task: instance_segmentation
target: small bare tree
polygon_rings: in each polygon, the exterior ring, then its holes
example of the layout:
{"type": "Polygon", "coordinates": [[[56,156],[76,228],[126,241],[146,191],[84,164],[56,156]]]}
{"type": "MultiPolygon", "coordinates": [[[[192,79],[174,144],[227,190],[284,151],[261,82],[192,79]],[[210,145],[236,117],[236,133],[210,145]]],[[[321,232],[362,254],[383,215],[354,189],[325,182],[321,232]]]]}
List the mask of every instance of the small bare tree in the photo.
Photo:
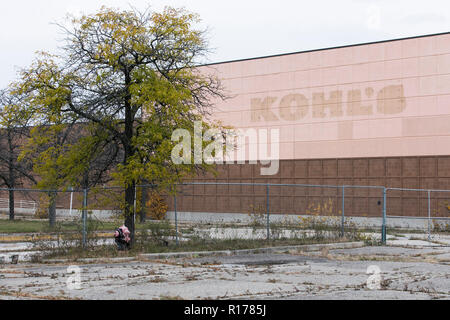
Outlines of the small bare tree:
{"type": "Polygon", "coordinates": [[[0,186],[4,186],[8,188],[9,208],[9,219],[14,221],[15,215],[15,191],[12,189],[22,186],[28,179],[28,183],[36,184],[36,180],[32,173],[32,163],[29,161],[18,161],[19,155],[26,140],[29,136],[29,130],[28,126],[30,118],[20,112],[19,106],[21,98],[11,94],[8,90],[0,91],[0,186]]]}

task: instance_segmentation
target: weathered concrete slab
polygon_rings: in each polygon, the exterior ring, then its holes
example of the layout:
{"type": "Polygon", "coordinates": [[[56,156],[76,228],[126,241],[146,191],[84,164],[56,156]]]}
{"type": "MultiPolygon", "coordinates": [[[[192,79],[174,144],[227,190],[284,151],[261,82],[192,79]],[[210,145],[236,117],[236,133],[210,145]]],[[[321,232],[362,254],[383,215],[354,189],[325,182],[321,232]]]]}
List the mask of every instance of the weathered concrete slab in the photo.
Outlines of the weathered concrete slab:
{"type": "Polygon", "coordinates": [[[190,258],[186,257],[161,260],[79,264],[80,289],[69,288],[68,283],[76,274],[70,272],[70,263],[49,264],[23,264],[2,266],[0,270],[0,297],[7,299],[158,299],[180,298],[185,299],[398,299],[450,299],[450,263],[436,258],[449,258],[450,247],[405,248],[397,247],[362,247],[360,248],[326,249],[319,251],[295,251],[278,253],[270,252],[256,254],[247,253],[190,258]],[[368,279],[374,276],[379,276],[378,287],[372,288],[368,279]]]}

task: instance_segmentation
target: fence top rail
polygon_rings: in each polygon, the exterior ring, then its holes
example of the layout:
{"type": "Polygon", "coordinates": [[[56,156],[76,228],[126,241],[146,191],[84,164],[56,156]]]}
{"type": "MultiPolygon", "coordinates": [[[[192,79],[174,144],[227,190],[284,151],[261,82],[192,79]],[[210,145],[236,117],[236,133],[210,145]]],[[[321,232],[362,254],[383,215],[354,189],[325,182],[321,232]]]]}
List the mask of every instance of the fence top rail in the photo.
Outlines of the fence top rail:
{"type": "Polygon", "coordinates": [[[13,191],[30,192],[34,192],[53,193],[65,193],[78,192],[82,192],[85,190],[79,190],[75,189],[71,190],[67,190],[47,189],[41,189],[23,188],[0,188],[0,191],[13,191]]]}
{"type": "MultiPolygon", "coordinates": [[[[182,186],[185,185],[235,185],[258,186],[281,186],[304,187],[316,187],[321,188],[319,187],[328,188],[365,188],[380,189],[384,189],[384,186],[370,186],[348,185],[325,185],[303,184],[285,184],[263,183],[229,183],[221,182],[223,183],[217,182],[191,182],[189,183],[184,183],[178,184],[182,186]]],[[[144,187],[139,185],[138,187],[144,187]]]]}
{"type": "Polygon", "coordinates": [[[449,220],[450,222],[450,217],[425,217],[407,216],[395,216],[387,215],[387,218],[400,219],[422,219],[422,220],[426,219],[439,220],[449,220]]]}
{"type": "MultiPolygon", "coordinates": [[[[306,184],[286,184],[264,183],[258,183],[218,182],[187,182],[183,183],[177,184],[177,186],[192,185],[230,185],[253,186],[279,186],[302,187],[329,188],[357,188],[378,189],[404,191],[438,192],[450,192],[450,190],[436,189],[422,189],[404,188],[400,188],[380,186],[372,186],[350,185],[328,185],[306,184]]],[[[56,193],[61,193],[82,192],[90,190],[90,188],[86,189],[69,189],[65,190],[49,189],[42,189],[20,188],[0,188],[0,191],[12,191],[33,192],[56,193]]],[[[106,186],[99,189],[123,189],[123,186],[106,186]]],[[[136,187],[154,187],[157,185],[147,184],[142,185],[136,185],[136,187]]]]}
{"type": "Polygon", "coordinates": [[[405,191],[412,191],[429,192],[450,192],[450,190],[432,189],[420,189],[402,188],[386,188],[386,191],[390,190],[405,191]]]}
{"type": "MultiPolygon", "coordinates": [[[[370,186],[348,185],[325,185],[303,184],[286,184],[264,183],[237,183],[215,182],[188,182],[184,183],[177,184],[178,186],[189,185],[233,185],[256,186],[281,186],[304,187],[331,188],[368,188],[383,189],[385,186],[370,186]]],[[[82,192],[85,190],[83,189],[70,189],[64,190],[50,189],[13,188],[0,188],[0,191],[13,191],[34,192],[59,193],[82,192]]],[[[103,187],[100,189],[123,189],[123,186],[108,186],[107,187],[103,187]]],[[[144,185],[136,185],[136,187],[154,187],[156,185],[146,184],[144,185]]]]}

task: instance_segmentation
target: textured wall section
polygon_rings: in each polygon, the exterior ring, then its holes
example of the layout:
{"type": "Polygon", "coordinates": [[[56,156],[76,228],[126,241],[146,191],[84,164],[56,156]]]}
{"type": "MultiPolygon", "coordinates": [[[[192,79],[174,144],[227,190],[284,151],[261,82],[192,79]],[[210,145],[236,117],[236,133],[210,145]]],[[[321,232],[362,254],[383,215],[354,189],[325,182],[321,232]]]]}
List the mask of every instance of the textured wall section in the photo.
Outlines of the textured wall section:
{"type": "MultiPolygon", "coordinates": [[[[213,72],[220,78],[231,97],[228,101],[216,101],[213,116],[227,124],[242,130],[280,129],[280,168],[277,174],[270,176],[260,176],[260,165],[220,165],[218,177],[209,176],[200,178],[196,181],[315,184],[320,185],[365,185],[403,188],[450,189],[450,33],[298,53],[254,59],[214,64],[199,68],[204,72],[213,72]]],[[[197,186],[185,188],[185,196],[180,196],[182,211],[248,212],[253,211],[266,212],[266,186],[217,186],[215,191],[197,186]]],[[[334,188],[271,187],[269,201],[270,213],[314,213],[339,215],[342,207],[341,190],[334,188]]],[[[426,192],[390,190],[388,194],[387,210],[389,215],[428,216],[428,196],[426,192]]],[[[381,217],[382,193],[379,189],[347,189],[345,193],[345,215],[372,216],[381,217]]],[[[450,194],[432,193],[430,209],[432,216],[448,216],[447,202],[450,194]]],[[[247,150],[247,161],[251,153],[247,150]]]]}
{"type": "MultiPolygon", "coordinates": [[[[195,182],[256,183],[334,185],[366,185],[402,188],[435,189],[450,189],[450,156],[435,156],[431,157],[356,158],[340,159],[284,160],[280,162],[280,171],[278,175],[269,177],[260,175],[259,165],[223,165],[218,167],[218,177],[199,177],[195,182]]],[[[178,210],[200,212],[229,212],[233,213],[266,212],[266,186],[183,186],[182,193],[178,197],[178,210]]],[[[331,215],[340,215],[342,206],[342,189],[337,188],[290,187],[278,186],[269,188],[270,212],[274,214],[296,214],[315,213],[331,215]]],[[[362,216],[381,217],[382,203],[382,191],[378,189],[358,188],[347,188],[345,192],[345,213],[349,216],[362,216]]],[[[426,217],[428,213],[427,192],[399,191],[388,191],[387,211],[389,215],[402,216],[417,216],[426,217]]],[[[433,193],[431,197],[431,210],[433,216],[449,216],[446,202],[450,200],[450,193],[433,193]]]]}
{"type": "Polygon", "coordinates": [[[450,147],[450,34],[430,36],[298,53],[242,61],[223,63],[202,67],[202,72],[214,72],[221,78],[232,98],[226,101],[217,101],[213,115],[225,123],[241,129],[256,128],[267,128],[280,129],[280,159],[319,159],[349,157],[379,157],[436,155],[447,154],[450,147]]]}

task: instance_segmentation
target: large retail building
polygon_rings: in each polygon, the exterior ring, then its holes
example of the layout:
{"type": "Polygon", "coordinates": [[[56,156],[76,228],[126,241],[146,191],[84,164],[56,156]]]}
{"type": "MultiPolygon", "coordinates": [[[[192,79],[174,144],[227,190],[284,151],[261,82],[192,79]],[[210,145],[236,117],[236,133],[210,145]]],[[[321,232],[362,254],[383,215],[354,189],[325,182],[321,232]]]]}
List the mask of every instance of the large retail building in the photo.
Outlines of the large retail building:
{"type": "MultiPolygon", "coordinates": [[[[239,163],[218,165],[219,176],[209,175],[196,179],[197,182],[294,184],[379,186],[422,189],[450,189],[450,33],[432,35],[353,45],[212,64],[201,67],[203,72],[213,72],[220,77],[230,98],[215,104],[213,118],[241,130],[279,130],[279,169],[275,175],[261,175],[261,164],[239,163]]],[[[195,185],[185,186],[177,202],[178,210],[188,212],[244,213],[266,203],[266,190],[264,186],[195,185]]],[[[342,206],[340,188],[270,187],[270,213],[302,214],[320,207],[338,215],[342,206]]],[[[382,189],[350,189],[346,191],[345,209],[346,215],[365,216],[381,216],[382,189]]],[[[427,192],[391,191],[388,195],[387,209],[389,215],[427,216],[427,192]]],[[[448,216],[448,201],[450,194],[434,193],[432,201],[433,215],[448,216]]],[[[247,142],[246,160],[252,160],[251,142],[247,142]]]]}

